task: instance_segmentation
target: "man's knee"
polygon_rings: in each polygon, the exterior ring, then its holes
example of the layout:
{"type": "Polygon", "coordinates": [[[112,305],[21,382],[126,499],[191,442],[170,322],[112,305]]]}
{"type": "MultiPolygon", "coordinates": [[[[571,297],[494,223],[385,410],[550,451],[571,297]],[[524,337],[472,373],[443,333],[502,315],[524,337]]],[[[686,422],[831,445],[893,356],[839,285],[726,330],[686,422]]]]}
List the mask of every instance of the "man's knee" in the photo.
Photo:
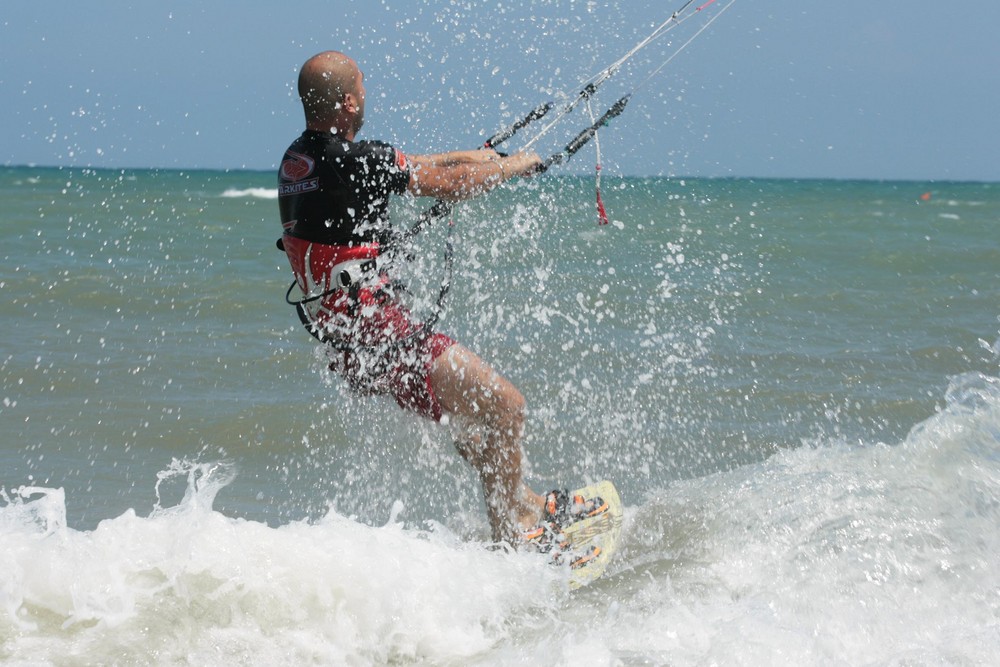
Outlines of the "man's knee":
{"type": "Polygon", "coordinates": [[[526,402],[522,394],[508,381],[498,376],[493,394],[487,405],[487,412],[483,416],[483,421],[490,427],[506,435],[520,436],[522,427],[525,419],[526,402]]]}
{"type": "Polygon", "coordinates": [[[523,396],[517,389],[512,387],[512,394],[508,400],[507,409],[509,416],[509,420],[513,430],[513,435],[520,436],[525,419],[526,406],[526,402],[523,396]]]}

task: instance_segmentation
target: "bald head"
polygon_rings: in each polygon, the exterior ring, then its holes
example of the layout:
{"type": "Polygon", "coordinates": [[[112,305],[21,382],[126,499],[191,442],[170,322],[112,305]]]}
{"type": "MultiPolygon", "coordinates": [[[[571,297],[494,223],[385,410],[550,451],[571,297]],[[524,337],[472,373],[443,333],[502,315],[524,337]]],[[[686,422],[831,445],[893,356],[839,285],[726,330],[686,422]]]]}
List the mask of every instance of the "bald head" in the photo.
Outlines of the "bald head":
{"type": "Polygon", "coordinates": [[[335,51],[326,51],[313,56],[303,64],[298,77],[298,90],[305,114],[307,128],[324,131],[332,130],[350,139],[362,127],[364,112],[364,89],[360,69],[354,60],[342,53],[335,51]]]}

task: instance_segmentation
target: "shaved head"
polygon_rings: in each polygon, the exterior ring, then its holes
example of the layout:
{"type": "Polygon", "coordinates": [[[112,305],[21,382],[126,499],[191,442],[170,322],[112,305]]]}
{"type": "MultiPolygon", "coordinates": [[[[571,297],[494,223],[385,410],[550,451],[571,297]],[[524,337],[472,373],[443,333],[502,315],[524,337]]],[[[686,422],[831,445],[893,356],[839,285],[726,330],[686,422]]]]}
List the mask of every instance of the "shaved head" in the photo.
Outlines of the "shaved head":
{"type": "Polygon", "coordinates": [[[310,129],[336,130],[343,134],[347,129],[353,134],[360,130],[364,113],[364,88],[362,84],[362,75],[356,62],[345,54],[335,51],[326,51],[313,56],[303,64],[298,77],[298,90],[305,114],[307,125],[310,129]]]}

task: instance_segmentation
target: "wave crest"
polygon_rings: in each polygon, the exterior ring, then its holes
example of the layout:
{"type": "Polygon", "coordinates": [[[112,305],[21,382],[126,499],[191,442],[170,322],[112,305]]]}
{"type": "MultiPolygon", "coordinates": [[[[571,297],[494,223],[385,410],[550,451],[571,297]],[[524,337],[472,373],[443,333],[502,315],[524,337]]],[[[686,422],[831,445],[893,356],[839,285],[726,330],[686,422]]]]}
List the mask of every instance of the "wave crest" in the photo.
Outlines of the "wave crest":
{"type": "Polygon", "coordinates": [[[225,198],[248,198],[271,199],[277,199],[278,193],[276,188],[265,188],[256,187],[252,188],[240,189],[230,188],[225,190],[221,196],[225,198]]]}

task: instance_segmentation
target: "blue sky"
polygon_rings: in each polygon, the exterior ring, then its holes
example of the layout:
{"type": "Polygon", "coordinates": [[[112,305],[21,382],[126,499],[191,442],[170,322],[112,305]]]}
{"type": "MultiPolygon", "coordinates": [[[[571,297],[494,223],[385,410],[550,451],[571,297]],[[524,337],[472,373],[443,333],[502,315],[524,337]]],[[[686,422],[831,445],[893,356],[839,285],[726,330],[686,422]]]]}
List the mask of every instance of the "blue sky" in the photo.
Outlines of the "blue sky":
{"type": "MultiPolygon", "coordinates": [[[[512,118],[560,92],[568,92],[622,54],[683,3],[639,0],[585,1],[369,0],[354,2],[8,2],[0,12],[0,148],[1,164],[234,169],[272,169],[303,123],[293,83],[300,63],[317,51],[335,47],[356,56],[366,74],[368,105],[364,138],[384,138],[413,153],[472,147],[512,118]]],[[[919,0],[859,1],[740,0],[660,74],[638,90],[625,113],[600,135],[606,171],[629,175],[726,176],[1000,181],[1000,90],[999,1],[975,0],[957,5],[919,0]]],[[[648,48],[604,88],[603,107],[636,85],[671,52],[665,41],[648,48]]],[[[572,171],[592,171],[595,157],[588,147],[566,167],[572,171]]],[[[697,22],[693,18],[671,34],[675,47],[697,22]]],[[[582,114],[566,123],[567,133],[585,124],[582,114]]],[[[717,0],[703,15],[721,8],[729,0],[717,0]]]]}

